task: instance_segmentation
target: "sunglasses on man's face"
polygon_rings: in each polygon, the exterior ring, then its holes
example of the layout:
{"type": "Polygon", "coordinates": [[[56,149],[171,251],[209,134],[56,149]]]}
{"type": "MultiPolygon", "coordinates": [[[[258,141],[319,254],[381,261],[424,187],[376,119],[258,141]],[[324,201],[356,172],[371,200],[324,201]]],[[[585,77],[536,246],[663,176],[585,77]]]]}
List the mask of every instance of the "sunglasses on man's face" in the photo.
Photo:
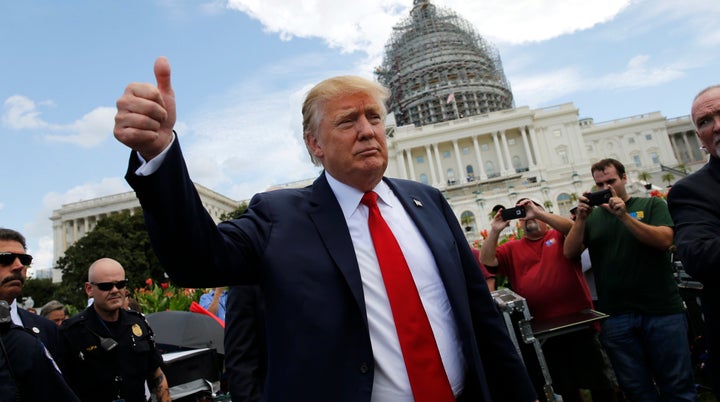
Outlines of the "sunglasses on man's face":
{"type": "Polygon", "coordinates": [[[20,261],[24,266],[29,266],[32,262],[33,257],[28,254],[23,254],[8,252],[0,252],[0,265],[4,266],[8,266],[14,263],[17,257],[20,261]]]}
{"type": "Polygon", "coordinates": [[[95,286],[102,291],[109,291],[113,289],[113,287],[115,287],[119,290],[124,289],[129,281],[127,279],[123,279],[125,280],[110,282],[104,282],[98,283],[94,282],[90,282],[90,284],[95,286]]]}

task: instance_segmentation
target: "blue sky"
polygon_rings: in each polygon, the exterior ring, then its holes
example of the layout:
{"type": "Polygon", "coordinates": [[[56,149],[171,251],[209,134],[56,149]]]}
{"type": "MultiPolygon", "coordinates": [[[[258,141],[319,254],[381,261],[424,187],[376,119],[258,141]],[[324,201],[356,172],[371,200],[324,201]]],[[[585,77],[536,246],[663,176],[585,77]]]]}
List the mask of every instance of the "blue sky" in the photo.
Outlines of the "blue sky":
{"type": "MultiPolygon", "coordinates": [[[[53,266],[51,211],[69,203],[130,190],[123,179],[129,151],[111,137],[116,101],[130,81],[153,82],[152,64],[160,54],[169,57],[178,106],[178,128],[193,180],[235,199],[246,199],[272,185],[314,177],[319,172],[309,161],[301,140],[300,102],[310,86],[332,75],[355,74],[370,77],[374,66],[379,66],[392,26],[407,16],[413,0],[317,0],[312,2],[284,0],[137,0],[123,1],[77,0],[66,3],[52,0],[0,1],[0,142],[3,152],[2,189],[0,193],[0,226],[13,228],[25,234],[37,269],[53,266]]],[[[544,107],[573,101],[582,116],[599,122],[657,111],[670,118],[687,115],[692,97],[702,88],[719,82],[720,2],[703,0],[513,0],[434,0],[435,5],[456,11],[499,50],[517,106],[544,107]]]]}

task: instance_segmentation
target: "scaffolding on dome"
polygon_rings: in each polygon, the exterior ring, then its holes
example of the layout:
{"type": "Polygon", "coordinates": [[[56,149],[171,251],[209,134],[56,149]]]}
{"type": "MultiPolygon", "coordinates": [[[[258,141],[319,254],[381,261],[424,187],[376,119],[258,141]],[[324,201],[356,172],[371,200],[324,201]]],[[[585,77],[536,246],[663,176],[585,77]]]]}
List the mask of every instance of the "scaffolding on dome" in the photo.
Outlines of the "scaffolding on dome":
{"type": "Polygon", "coordinates": [[[413,124],[420,126],[512,108],[514,104],[510,85],[505,76],[499,54],[493,46],[476,33],[471,24],[450,10],[438,8],[428,0],[415,0],[410,15],[394,27],[392,35],[385,48],[385,56],[381,65],[374,71],[380,83],[391,89],[391,96],[388,102],[388,110],[393,112],[398,126],[413,124]]]}

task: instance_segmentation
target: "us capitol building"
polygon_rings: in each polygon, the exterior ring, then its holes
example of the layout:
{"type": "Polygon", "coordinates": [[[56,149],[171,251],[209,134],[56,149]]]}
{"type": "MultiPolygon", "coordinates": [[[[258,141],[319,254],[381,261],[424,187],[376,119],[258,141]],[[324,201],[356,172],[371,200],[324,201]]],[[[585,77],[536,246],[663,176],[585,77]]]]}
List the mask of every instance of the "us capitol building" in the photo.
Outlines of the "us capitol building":
{"type": "MultiPolygon", "coordinates": [[[[386,127],[390,160],[386,175],[427,183],[443,191],[470,241],[477,239],[481,230],[489,228],[489,215],[494,205],[512,206],[522,196],[542,201],[548,211],[567,216],[581,194],[592,189],[594,183],[590,174],[591,164],[603,158],[614,158],[626,165],[629,195],[645,196],[650,188],[658,189],[696,169],[708,160],[702,151],[689,116],[667,118],[657,111],[599,123],[590,118],[579,118],[579,110],[571,103],[536,109],[515,105],[510,85],[505,76],[498,51],[479,35],[468,22],[450,10],[439,8],[427,0],[414,0],[410,14],[393,28],[382,64],[375,69],[377,80],[392,90],[386,127]]],[[[108,215],[122,211],[139,212],[140,206],[133,193],[129,192],[65,205],[52,213],[55,261],[78,239],[93,229],[97,221],[108,215]]],[[[214,219],[237,208],[240,203],[196,184],[204,204],[214,219]]],[[[286,184],[277,187],[305,186],[313,180],[286,184]]],[[[61,272],[53,268],[53,281],[61,281],[61,272]]]]}

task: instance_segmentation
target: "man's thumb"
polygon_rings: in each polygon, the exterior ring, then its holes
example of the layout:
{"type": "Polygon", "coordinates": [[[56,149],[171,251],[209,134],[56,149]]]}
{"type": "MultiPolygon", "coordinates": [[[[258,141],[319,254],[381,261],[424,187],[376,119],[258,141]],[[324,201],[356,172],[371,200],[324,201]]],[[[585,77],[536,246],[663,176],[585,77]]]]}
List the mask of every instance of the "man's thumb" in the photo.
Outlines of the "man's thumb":
{"type": "Polygon", "coordinates": [[[156,61],[154,65],[154,72],[156,79],[158,88],[162,94],[172,93],[171,78],[171,71],[169,62],[167,58],[161,55],[156,61]]]}

